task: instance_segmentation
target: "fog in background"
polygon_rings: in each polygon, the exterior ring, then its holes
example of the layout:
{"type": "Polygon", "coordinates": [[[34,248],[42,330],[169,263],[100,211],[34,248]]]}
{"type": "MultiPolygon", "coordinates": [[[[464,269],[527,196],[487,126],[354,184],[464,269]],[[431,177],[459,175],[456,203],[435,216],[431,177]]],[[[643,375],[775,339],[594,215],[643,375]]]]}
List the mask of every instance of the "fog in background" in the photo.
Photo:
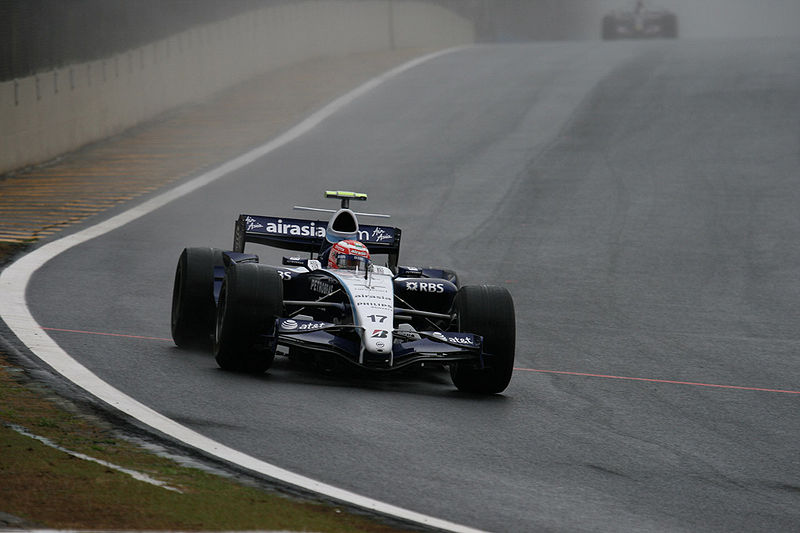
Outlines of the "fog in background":
{"type": "MultiPolygon", "coordinates": [[[[786,36],[800,36],[800,0],[655,0],[645,3],[652,7],[662,7],[673,11],[678,15],[680,37],[695,38],[786,36]]],[[[630,7],[633,3],[625,0],[597,0],[600,8],[603,13],[614,9],[630,7]]]]}

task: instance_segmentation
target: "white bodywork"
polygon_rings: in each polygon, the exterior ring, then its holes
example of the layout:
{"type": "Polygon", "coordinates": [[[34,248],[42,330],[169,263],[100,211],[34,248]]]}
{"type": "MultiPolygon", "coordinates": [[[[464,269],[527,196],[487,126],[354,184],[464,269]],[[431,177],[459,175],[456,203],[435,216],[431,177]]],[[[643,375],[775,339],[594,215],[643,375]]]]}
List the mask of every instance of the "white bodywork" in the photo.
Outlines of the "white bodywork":
{"type": "Polygon", "coordinates": [[[371,265],[368,272],[343,270],[326,270],[337,279],[348,293],[353,306],[354,314],[354,322],[362,341],[362,351],[358,363],[363,363],[365,351],[377,355],[385,355],[391,358],[393,339],[394,292],[393,276],[391,270],[385,267],[371,265]]]}

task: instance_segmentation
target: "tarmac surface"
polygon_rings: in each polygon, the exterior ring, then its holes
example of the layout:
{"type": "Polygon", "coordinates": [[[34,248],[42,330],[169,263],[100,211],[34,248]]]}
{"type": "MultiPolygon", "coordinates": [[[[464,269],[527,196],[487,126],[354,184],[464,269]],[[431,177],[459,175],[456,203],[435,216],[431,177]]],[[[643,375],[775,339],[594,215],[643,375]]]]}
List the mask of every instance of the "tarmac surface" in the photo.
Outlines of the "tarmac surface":
{"type": "MultiPolygon", "coordinates": [[[[30,278],[27,298],[32,316],[60,347],[96,375],[166,417],[225,446],[316,480],[431,516],[491,531],[797,531],[800,526],[797,400],[800,396],[797,322],[800,313],[796,266],[800,262],[797,167],[798,41],[733,39],[722,41],[532,43],[468,47],[406,71],[281,148],[126,224],[58,254],[30,278]],[[478,399],[459,395],[443,372],[395,380],[341,379],[298,371],[282,357],[263,377],[221,372],[207,352],[177,350],[168,337],[173,265],[182,246],[228,246],[238,213],[291,213],[291,206],[333,187],[370,193],[369,211],[392,214],[392,224],[403,229],[403,264],[456,268],[463,282],[500,284],[512,291],[517,311],[516,369],[509,389],[497,397],[478,399]]],[[[279,264],[277,250],[260,254],[264,264],[279,264]]]]}

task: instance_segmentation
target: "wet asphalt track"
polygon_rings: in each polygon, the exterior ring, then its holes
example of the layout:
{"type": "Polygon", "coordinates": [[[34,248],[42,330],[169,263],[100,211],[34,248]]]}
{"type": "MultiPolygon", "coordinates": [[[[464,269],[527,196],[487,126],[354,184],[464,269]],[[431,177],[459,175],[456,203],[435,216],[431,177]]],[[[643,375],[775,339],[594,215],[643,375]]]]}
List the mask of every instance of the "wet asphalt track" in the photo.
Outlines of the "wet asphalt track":
{"type": "MultiPolygon", "coordinates": [[[[344,109],[311,133],[250,166],[148,216],[57,257],[33,277],[28,296],[34,315],[44,327],[145,336],[155,339],[49,332],[75,358],[123,391],[193,429],[264,460],[340,487],[420,512],[478,528],[497,531],[735,531],[800,530],[800,273],[800,69],[800,42],[784,40],[548,43],[473,48],[448,55],[410,71],[344,109]],[[505,395],[475,399],[455,392],[446,373],[398,381],[360,382],[298,372],[280,361],[265,377],[222,373],[207,354],[180,351],[167,342],[173,269],[182,246],[231,246],[234,220],[240,211],[291,216],[293,204],[326,206],[320,195],[328,187],[369,192],[368,211],[391,213],[404,232],[401,263],[441,265],[457,269],[466,283],[504,283],[513,293],[518,314],[517,371],[505,395]]],[[[280,256],[266,250],[261,260],[276,261],[280,256]]]]}

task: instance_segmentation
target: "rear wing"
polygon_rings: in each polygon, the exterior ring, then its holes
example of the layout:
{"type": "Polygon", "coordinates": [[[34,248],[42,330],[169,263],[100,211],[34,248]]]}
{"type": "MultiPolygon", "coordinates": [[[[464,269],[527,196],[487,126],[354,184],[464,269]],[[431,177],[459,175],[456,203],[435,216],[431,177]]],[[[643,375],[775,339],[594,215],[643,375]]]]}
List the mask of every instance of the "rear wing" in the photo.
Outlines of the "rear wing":
{"type": "MultiPolygon", "coordinates": [[[[236,222],[235,229],[233,251],[243,253],[246,242],[250,242],[287,250],[311,253],[312,254],[321,252],[325,243],[327,221],[280,217],[261,216],[241,214],[236,222]]],[[[358,224],[358,240],[367,246],[371,254],[385,254],[389,256],[388,266],[396,269],[399,253],[401,230],[395,227],[358,224]]]]}

